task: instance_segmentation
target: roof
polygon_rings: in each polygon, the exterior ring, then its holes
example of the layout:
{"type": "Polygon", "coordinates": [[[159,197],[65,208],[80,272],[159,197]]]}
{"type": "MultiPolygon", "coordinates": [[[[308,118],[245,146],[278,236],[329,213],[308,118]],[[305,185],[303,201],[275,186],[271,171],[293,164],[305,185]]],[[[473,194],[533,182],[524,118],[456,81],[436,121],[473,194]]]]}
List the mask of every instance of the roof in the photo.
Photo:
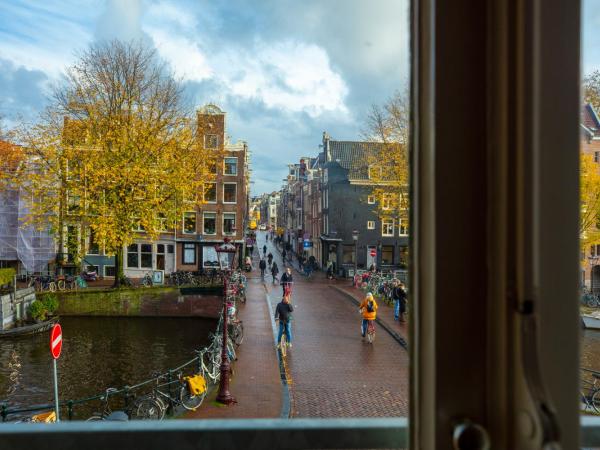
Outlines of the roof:
{"type": "Polygon", "coordinates": [[[585,128],[593,133],[600,131],[600,121],[592,105],[588,103],[588,104],[584,105],[581,111],[581,123],[585,128]]]}
{"type": "Polygon", "coordinates": [[[339,141],[329,140],[328,145],[328,154],[330,162],[336,162],[343,168],[348,170],[348,178],[351,180],[368,180],[368,160],[367,155],[375,155],[383,149],[384,144],[376,142],[344,141],[339,141]]]}

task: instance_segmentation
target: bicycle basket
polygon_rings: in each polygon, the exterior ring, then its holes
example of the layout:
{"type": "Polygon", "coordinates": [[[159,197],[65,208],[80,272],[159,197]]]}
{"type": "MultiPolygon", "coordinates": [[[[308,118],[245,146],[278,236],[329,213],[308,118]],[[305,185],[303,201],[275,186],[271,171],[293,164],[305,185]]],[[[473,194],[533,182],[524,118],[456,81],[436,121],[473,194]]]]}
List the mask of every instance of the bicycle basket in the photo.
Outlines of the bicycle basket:
{"type": "Polygon", "coordinates": [[[205,379],[202,375],[198,374],[198,375],[184,377],[184,379],[188,384],[190,392],[194,395],[200,395],[207,391],[207,384],[205,379]]]}

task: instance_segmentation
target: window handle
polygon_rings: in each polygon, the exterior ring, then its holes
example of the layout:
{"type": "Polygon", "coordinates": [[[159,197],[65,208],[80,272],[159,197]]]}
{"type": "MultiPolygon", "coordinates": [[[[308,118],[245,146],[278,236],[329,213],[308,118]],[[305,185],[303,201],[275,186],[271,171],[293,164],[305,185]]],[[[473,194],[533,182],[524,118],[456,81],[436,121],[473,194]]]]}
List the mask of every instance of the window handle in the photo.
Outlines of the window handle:
{"type": "Polygon", "coordinates": [[[486,429],[482,426],[467,419],[464,419],[454,426],[453,435],[453,446],[454,450],[489,450],[491,446],[489,435],[486,429]]]}

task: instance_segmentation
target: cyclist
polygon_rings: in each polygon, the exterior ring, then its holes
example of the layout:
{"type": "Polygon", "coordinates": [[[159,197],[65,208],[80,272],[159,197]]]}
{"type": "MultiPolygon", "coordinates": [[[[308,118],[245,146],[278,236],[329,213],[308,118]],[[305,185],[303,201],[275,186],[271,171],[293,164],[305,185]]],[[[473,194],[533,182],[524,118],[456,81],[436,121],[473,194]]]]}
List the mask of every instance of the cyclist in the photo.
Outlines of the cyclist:
{"type": "Polygon", "coordinates": [[[259,261],[259,266],[261,273],[261,278],[264,282],[264,278],[266,267],[266,262],[264,258],[261,258],[260,263],[259,261]]]}
{"type": "Polygon", "coordinates": [[[284,296],[281,302],[277,305],[275,313],[275,320],[279,320],[279,331],[277,341],[277,348],[280,348],[281,339],[284,332],[285,332],[288,347],[292,348],[291,319],[291,314],[293,311],[293,307],[290,302],[289,296],[284,296]]]}
{"type": "Polygon", "coordinates": [[[280,283],[282,287],[284,296],[291,294],[291,290],[293,281],[293,277],[292,272],[290,267],[287,267],[280,280],[280,283]]]}
{"type": "Polygon", "coordinates": [[[374,321],[376,318],[376,313],[378,306],[374,298],[372,293],[368,292],[366,296],[361,303],[359,307],[359,311],[362,315],[361,331],[362,339],[365,339],[368,323],[370,321],[374,321]]]}

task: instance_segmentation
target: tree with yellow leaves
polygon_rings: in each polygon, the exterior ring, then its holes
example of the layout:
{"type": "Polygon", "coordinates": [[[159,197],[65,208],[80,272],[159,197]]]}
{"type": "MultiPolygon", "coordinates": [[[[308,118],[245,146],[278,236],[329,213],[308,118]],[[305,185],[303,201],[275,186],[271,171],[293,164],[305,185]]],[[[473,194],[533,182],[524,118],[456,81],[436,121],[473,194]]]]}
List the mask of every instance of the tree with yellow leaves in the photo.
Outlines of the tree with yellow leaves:
{"type": "Polygon", "coordinates": [[[409,137],[409,105],[405,94],[397,92],[382,106],[373,105],[367,119],[366,130],[363,134],[367,140],[378,142],[382,144],[377,151],[366,155],[369,172],[369,178],[372,183],[371,195],[375,197],[377,206],[376,212],[380,218],[401,220],[404,227],[408,226],[408,218],[409,198],[408,193],[409,171],[408,149],[409,137]]]}
{"type": "Polygon", "coordinates": [[[600,244],[600,175],[597,164],[593,161],[593,156],[582,152],[580,155],[580,205],[581,209],[580,220],[580,244],[583,251],[591,245],[600,244]]]}
{"type": "Polygon", "coordinates": [[[122,249],[134,241],[141,229],[151,240],[173,228],[192,203],[198,205],[203,201],[202,191],[205,183],[214,181],[214,175],[210,169],[221,155],[219,150],[205,151],[201,138],[204,134],[204,127],[184,105],[181,84],[175,81],[153,51],[140,43],[115,41],[93,45],[81,54],[75,64],[67,69],[65,83],[55,90],[52,103],[36,125],[20,128],[18,136],[28,156],[25,176],[19,178],[31,201],[28,223],[44,226],[49,222],[62,248],[67,226],[77,226],[79,244],[75,246],[79,256],[85,252],[86,233],[93,232],[95,241],[103,245],[108,254],[115,254],[115,286],[119,285],[122,272],[122,249]]]}

